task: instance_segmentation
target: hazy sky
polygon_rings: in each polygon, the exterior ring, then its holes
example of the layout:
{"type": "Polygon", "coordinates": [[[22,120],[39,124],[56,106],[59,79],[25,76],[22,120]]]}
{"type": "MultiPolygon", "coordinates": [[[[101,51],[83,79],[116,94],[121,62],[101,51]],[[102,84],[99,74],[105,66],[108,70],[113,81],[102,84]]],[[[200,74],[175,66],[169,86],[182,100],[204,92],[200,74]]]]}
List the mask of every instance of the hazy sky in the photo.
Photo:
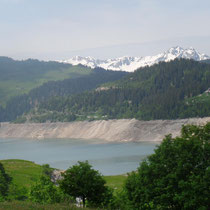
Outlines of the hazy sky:
{"type": "Polygon", "coordinates": [[[186,47],[192,46],[202,52],[210,55],[210,29],[209,25],[210,15],[210,0],[0,0],[0,55],[9,56],[20,59],[29,57],[43,59],[63,59],[68,58],[74,55],[93,56],[100,58],[115,57],[125,55],[137,56],[150,55],[166,50],[175,45],[186,47]]]}

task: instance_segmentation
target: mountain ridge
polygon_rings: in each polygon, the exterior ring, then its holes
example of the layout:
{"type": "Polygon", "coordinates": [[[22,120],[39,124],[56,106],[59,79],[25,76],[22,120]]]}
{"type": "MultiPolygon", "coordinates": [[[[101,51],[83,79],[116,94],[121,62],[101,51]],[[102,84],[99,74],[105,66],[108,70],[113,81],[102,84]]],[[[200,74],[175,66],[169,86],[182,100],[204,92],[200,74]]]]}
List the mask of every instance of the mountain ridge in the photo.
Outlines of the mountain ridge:
{"type": "Polygon", "coordinates": [[[59,61],[59,62],[64,63],[75,65],[81,64],[88,67],[93,68],[100,67],[108,70],[132,72],[141,67],[150,66],[151,66],[162,61],[168,62],[177,58],[194,59],[192,60],[198,61],[210,59],[209,55],[202,54],[197,51],[193,48],[192,47],[185,49],[181,47],[177,46],[173,47],[166,51],[153,56],[138,57],[126,56],[121,57],[117,58],[104,60],[100,59],[96,59],[92,57],[88,56],[86,57],[76,56],[66,60],[59,61]]]}

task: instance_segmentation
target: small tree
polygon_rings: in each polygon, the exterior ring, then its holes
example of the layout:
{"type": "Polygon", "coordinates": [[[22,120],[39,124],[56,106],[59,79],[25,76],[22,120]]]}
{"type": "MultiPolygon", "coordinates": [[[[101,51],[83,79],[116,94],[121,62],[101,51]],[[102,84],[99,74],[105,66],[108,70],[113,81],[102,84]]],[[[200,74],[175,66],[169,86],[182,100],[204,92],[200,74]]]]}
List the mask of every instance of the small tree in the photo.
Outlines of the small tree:
{"type": "Polygon", "coordinates": [[[11,184],[12,179],[5,171],[5,170],[2,164],[0,162],[0,201],[3,200],[4,200],[4,198],[8,195],[9,187],[10,182],[11,184]]]}
{"type": "Polygon", "coordinates": [[[210,202],[210,123],[202,127],[192,125],[183,127],[180,137],[173,138],[169,134],[158,147],[153,155],[149,156],[139,167],[137,172],[134,172],[129,175],[125,186],[125,190],[133,208],[140,209],[207,209],[210,202]]]}
{"type": "Polygon", "coordinates": [[[42,173],[43,175],[48,177],[51,178],[53,171],[53,170],[50,166],[49,164],[43,164],[42,167],[42,173]]]}
{"type": "Polygon", "coordinates": [[[30,199],[35,202],[38,203],[43,203],[41,204],[50,203],[58,203],[60,202],[62,197],[62,193],[60,191],[59,193],[59,188],[54,185],[50,179],[50,177],[45,176],[41,176],[39,180],[36,184],[32,186],[30,193],[30,199]]]}
{"type": "Polygon", "coordinates": [[[93,206],[97,206],[106,205],[111,197],[112,197],[112,193],[106,185],[105,187],[105,181],[100,173],[92,168],[92,166],[90,166],[87,160],[86,162],[78,162],[78,164],[71,167],[62,174],[63,178],[60,183],[60,186],[63,191],[76,199],[76,197],[80,197],[81,198],[83,202],[83,206],[85,207],[87,200],[89,205],[93,206]]]}
{"type": "Polygon", "coordinates": [[[13,183],[11,184],[10,185],[8,195],[8,200],[20,200],[22,201],[28,199],[28,190],[27,188],[23,186],[19,186],[13,183]]]}

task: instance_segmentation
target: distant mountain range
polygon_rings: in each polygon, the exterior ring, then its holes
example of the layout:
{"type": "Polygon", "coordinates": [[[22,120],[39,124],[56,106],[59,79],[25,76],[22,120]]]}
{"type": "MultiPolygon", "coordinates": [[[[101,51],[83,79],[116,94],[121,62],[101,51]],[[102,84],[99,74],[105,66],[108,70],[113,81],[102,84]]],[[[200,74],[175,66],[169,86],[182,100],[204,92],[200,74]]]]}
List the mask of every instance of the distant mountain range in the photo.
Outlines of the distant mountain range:
{"type": "Polygon", "coordinates": [[[74,65],[83,64],[81,65],[87,66],[93,68],[100,67],[106,69],[118,71],[123,71],[132,72],[141,67],[150,66],[151,66],[162,61],[168,62],[177,58],[193,59],[194,60],[199,61],[203,60],[210,59],[209,55],[202,54],[197,51],[193,48],[192,47],[185,49],[182,48],[178,46],[177,47],[173,47],[166,51],[162,53],[158,54],[154,56],[139,57],[135,57],[125,56],[117,58],[104,60],[98,59],[96,59],[92,57],[86,57],[76,56],[67,60],[63,60],[59,62],[64,63],[68,63],[74,65]]]}

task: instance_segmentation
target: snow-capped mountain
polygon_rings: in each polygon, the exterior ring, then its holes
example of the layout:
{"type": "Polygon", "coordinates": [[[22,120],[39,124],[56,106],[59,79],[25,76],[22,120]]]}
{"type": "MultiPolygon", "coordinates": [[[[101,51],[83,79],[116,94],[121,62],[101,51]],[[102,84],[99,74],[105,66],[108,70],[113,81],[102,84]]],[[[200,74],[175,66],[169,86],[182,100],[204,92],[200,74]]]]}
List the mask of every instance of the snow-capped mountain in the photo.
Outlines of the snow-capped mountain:
{"type": "Polygon", "coordinates": [[[164,52],[154,56],[138,57],[131,57],[127,56],[121,57],[114,59],[109,59],[105,60],[97,59],[90,57],[86,57],[76,56],[67,60],[60,61],[60,62],[67,63],[74,65],[82,64],[83,65],[93,68],[97,67],[101,67],[105,69],[123,71],[133,72],[135,70],[140,67],[149,66],[150,66],[157,63],[161,61],[165,61],[166,62],[179,58],[193,59],[197,61],[203,60],[210,59],[210,57],[204,54],[198,53],[195,49],[191,47],[191,48],[184,49],[180,47],[176,46],[178,47],[173,47],[168,50],[164,52]]]}

